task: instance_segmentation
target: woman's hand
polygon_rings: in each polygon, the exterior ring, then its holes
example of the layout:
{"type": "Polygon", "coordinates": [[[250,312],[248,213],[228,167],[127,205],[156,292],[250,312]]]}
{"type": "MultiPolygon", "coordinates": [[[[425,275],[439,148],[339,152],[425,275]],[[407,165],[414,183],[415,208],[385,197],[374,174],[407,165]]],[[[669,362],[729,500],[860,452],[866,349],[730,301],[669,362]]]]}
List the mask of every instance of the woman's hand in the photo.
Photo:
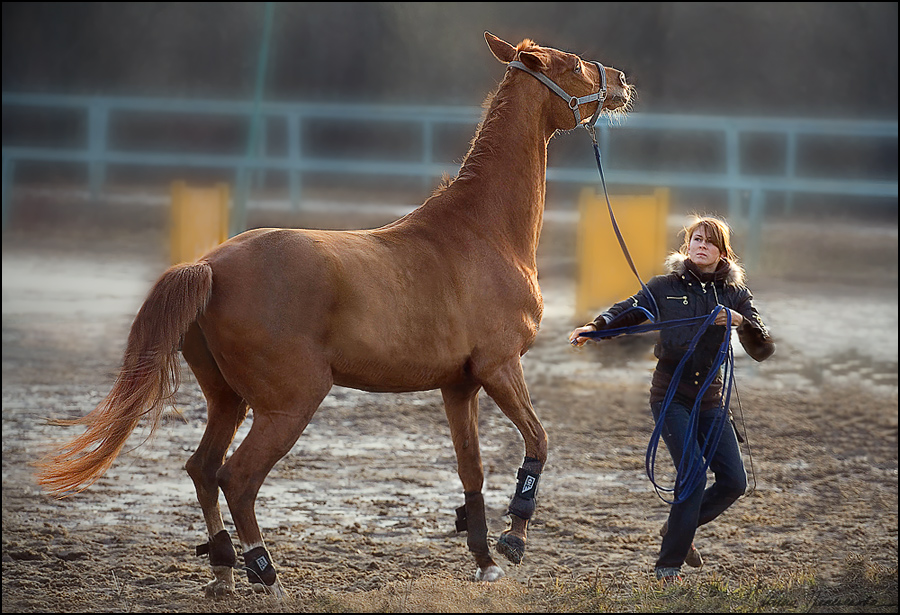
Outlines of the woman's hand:
{"type": "Polygon", "coordinates": [[[741,325],[744,319],[740,313],[723,307],[717,315],[714,324],[723,326],[727,325],[727,314],[730,313],[731,317],[731,326],[736,327],[741,325]]]}
{"type": "Polygon", "coordinates": [[[596,326],[591,324],[576,328],[569,334],[569,343],[576,347],[581,347],[591,338],[579,336],[581,333],[597,331],[596,326]]]}

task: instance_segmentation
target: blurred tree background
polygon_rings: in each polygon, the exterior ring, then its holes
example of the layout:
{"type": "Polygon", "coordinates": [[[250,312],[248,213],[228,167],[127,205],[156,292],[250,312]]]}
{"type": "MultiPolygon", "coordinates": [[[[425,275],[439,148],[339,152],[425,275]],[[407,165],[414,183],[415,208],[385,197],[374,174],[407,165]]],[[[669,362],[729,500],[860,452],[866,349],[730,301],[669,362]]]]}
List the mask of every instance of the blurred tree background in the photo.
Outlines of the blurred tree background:
{"type": "MultiPolygon", "coordinates": [[[[483,43],[482,33],[486,29],[514,44],[526,37],[623,69],[639,90],[635,111],[786,116],[894,119],[897,115],[897,3],[429,3],[277,3],[265,92],[266,100],[343,101],[478,105],[497,83],[501,70],[483,43]]],[[[263,3],[13,3],[3,3],[3,91],[232,99],[252,98],[263,19],[263,3]]]]}

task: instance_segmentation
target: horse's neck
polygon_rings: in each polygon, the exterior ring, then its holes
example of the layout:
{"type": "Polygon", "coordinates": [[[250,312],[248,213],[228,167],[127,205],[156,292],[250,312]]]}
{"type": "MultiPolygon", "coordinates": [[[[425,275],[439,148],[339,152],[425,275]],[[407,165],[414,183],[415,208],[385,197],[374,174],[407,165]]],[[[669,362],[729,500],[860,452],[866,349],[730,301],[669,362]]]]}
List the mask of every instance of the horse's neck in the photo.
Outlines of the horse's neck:
{"type": "Polygon", "coordinates": [[[526,88],[514,88],[508,81],[503,83],[494,98],[457,178],[448,188],[449,203],[462,218],[470,221],[479,235],[511,249],[521,262],[533,268],[542,224],[545,194],[547,146],[548,139],[539,107],[526,88]]]}

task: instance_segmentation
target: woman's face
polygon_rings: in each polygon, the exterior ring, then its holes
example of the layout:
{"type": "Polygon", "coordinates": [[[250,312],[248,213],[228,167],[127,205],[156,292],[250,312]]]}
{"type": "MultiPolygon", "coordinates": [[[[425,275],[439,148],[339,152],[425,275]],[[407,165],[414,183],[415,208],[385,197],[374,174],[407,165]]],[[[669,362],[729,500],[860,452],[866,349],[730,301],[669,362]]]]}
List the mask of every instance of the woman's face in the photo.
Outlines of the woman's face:
{"type": "Polygon", "coordinates": [[[691,261],[702,271],[706,273],[710,273],[715,271],[721,256],[721,252],[710,240],[707,234],[707,230],[702,226],[700,226],[693,231],[690,239],[688,255],[691,261]]]}

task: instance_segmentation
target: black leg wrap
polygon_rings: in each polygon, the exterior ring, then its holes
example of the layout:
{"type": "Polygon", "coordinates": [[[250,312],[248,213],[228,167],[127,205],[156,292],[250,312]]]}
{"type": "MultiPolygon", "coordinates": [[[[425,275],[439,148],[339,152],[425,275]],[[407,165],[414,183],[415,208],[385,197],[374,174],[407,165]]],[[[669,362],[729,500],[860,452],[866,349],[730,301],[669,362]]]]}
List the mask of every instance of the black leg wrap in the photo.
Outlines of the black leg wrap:
{"type": "Polygon", "coordinates": [[[196,547],[196,556],[209,555],[209,561],[211,566],[220,566],[235,567],[236,561],[236,553],[227,530],[221,530],[207,543],[196,547]]]}
{"type": "Polygon", "coordinates": [[[467,522],[466,506],[464,505],[457,508],[456,511],[456,520],[455,525],[457,533],[467,531],[468,527],[467,522]]]}
{"type": "Polygon", "coordinates": [[[538,490],[538,484],[542,467],[541,462],[536,459],[526,457],[522,467],[518,470],[517,475],[518,480],[515,493],[510,502],[507,514],[514,514],[523,519],[530,519],[536,507],[536,498],[538,490]]]}
{"type": "Polygon", "coordinates": [[[481,492],[465,493],[466,504],[465,508],[467,539],[467,546],[472,553],[479,554],[487,554],[489,550],[487,542],[487,526],[485,513],[483,496],[481,492]]]}
{"type": "Polygon", "coordinates": [[[245,569],[247,572],[248,579],[251,584],[257,584],[261,583],[267,586],[271,586],[275,583],[276,577],[276,572],[272,563],[271,558],[265,548],[261,546],[253,549],[248,552],[244,553],[245,569]]]}

